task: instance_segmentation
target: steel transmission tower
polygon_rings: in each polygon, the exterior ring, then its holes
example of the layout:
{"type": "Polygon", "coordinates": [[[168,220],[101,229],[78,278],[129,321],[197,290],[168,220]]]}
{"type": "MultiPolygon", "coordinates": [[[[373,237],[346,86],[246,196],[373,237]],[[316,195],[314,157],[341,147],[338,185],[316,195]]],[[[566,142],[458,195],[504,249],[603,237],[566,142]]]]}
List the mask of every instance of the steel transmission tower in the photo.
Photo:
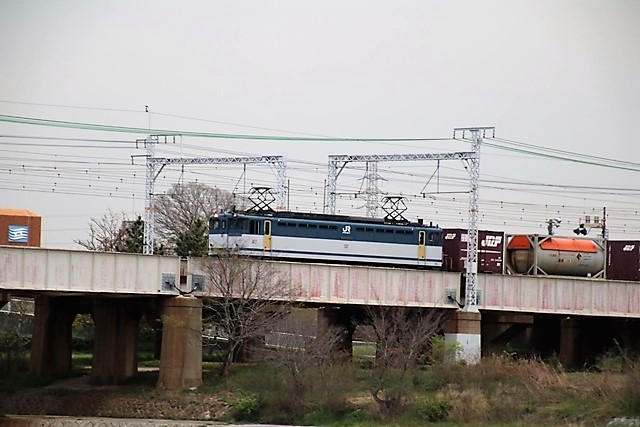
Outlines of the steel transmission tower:
{"type": "Polygon", "coordinates": [[[367,212],[367,216],[373,218],[378,216],[379,200],[378,196],[381,192],[378,185],[378,182],[383,179],[378,173],[378,161],[370,161],[366,163],[366,170],[364,180],[366,183],[366,191],[365,189],[366,201],[365,205],[367,212]]]}

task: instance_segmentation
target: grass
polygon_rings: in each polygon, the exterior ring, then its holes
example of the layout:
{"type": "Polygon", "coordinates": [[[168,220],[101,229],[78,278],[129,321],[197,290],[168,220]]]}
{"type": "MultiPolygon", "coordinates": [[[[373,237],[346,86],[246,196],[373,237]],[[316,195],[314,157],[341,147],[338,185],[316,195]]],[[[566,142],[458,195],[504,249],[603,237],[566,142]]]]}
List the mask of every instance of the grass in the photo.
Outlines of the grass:
{"type": "MultiPolygon", "coordinates": [[[[204,419],[230,422],[241,421],[339,426],[416,426],[425,424],[447,426],[471,424],[489,426],[500,425],[511,426],[558,425],[584,426],[604,425],[614,417],[640,415],[640,363],[629,360],[604,362],[600,368],[582,372],[568,372],[537,359],[517,360],[507,357],[483,358],[479,365],[430,365],[412,371],[401,410],[391,414],[383,411],[373,400],[368,390],[371,379],[371,368],[357,363],[336,366],[322,372],[313,370],[294,387],[289,377],[275,366],[260,364],[239,364],[234,366],[229,377],[222,379],[218,376],[219,362],[203,363],[203,385],[196,390],[180,392],[165,392],[154,389],[158,371],[142,372],[129,380],[120,388],[88,394],[80,390],[50,390],[47,398],[60,400],[56,408],[64,407],[64,399],[99,398],[99,403],[85,406],[93,413],[74,413],[69,415],[94,415],[116,413],[107,409],[111,406],[117,407],[117,415],[135,417],[143,413],[168,418],[204,419]]],[[[43,385],[43,380],[18,372],[0,378],[0,394],[9,395],[43,385]]],[[[74,354],[74,366],[83,366],[91,360],[86,356],[74,354]]],[[[10,408],[0,407],[0,411],[12,412],[10,408]]]]}

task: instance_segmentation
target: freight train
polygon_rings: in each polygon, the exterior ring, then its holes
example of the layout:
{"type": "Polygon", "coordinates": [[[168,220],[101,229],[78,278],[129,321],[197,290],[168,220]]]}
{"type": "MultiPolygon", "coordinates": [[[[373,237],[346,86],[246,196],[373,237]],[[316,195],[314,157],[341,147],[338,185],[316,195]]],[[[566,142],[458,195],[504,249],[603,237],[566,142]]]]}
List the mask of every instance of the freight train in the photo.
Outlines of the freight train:
{"type": "MultiPolygon", "coordinates": [[[[397,221],[349,216],[267,211],[269,212],[233,212],[217,214],[210,219],[210,249],[236,247],[241,254],[273,259],[347,263],[438,269],[461,272],[466,271],[467,233],[465,229],[440,228],[432,223],[427,225],[422,222],[397,221]]],[[[597,239],[536,235],[510,235],[500,231],[478,230],[478,273],[575,276],[640,281],[640,241],[605,241],[597,239]]]]}

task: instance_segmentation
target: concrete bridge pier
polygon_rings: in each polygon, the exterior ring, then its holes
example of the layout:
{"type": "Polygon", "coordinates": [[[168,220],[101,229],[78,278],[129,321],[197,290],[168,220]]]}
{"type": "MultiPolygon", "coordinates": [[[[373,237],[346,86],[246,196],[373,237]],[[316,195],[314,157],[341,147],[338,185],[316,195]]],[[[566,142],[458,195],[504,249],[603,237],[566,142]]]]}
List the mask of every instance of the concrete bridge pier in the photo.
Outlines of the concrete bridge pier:
{"type": "Polygon", "coordinates": [[[482,322],[482,350],[484,355],[499,354],[509,349],[513,350],[528,349],[533,348],[533,335],[534,315],[526,314],[509,313],[505,314],[488,313],[484,312],[482,322]]]}
{"type": "Polygon", "coordinates": [[[478,312],[467,312],[460,310],[452,311],[444,327],[445,343],[452,343],[457,347],[457,351],[445,361],[450,362],[455,362],[462,361],[469,364],[476,364],[480,362],[481,354],[481,314],[478,312]]]}
{"type": "Polygon", "coordinates": [[[334,354],[336,359],[342,359],[347,361],[352,359],[352,353],[353,335],[355,330],[355,326],[352,320],[352,311],[346,308],[323,307],[317,310],[317,338],[321,342],[328,342],[332,346],[327,350],[334,354]]]}
{"type": "Polygon", "coordinates": [[[30,370],[32,374],[45,376],[69,374],[71,367],[71,355],[72,323],[77,313],[78,305],[74,298],[64,297],[53,297],[44,296],[35,298],[35,306],[33,330],[31,347],[30,370]]]}
{"type": "Polygon", "coordinates": [[[562,365],[566,368],[570,368],[576,365],[576,344],[580,326],[578,320],[570,317],[567,317],[560,320],[560,338],[559,359],[562,365]]]}
{"type": "Polygon", "coordinates": [[[157,384],[157,388],[178,389],[201,386],[202,382],[202,301],[194,297],[177,296],[165,300],[161,305],[161,317],[163,324],[163,331],[159,377],[157,384]]]}
{"type": "Polygon", "coordinates": [[[234,360],[241,363],[246,363],[258,361],[263,357],[266,347],[266,337],[262,335],[257,337],[248,338],[237,347],[233,356],[234,360]]]}
{"type": "Polygon", "coordinates": [[[5,292],[0,292],[0,308],[1,308],[9,302],[10,298],[10,294],[5,292]]]}
{"type": "Polygon", "coordinates": [[[640,322],[636,320],[629,320],[623,322],[623,326],[621,328],[621,336],[623,348],[631,354],[636,356],[640,354],[640,322]]]}
{"type": "Polygon", "coordinates": [[[98,385],[109,385],[119,383],[137,373],[137,340],[140,320],[145,303],[141,304],[139,299],[99,299],[94,302],[93,317],[95,328],[93,359],[92,369],[89,378],[90,383],[98,385]]]}

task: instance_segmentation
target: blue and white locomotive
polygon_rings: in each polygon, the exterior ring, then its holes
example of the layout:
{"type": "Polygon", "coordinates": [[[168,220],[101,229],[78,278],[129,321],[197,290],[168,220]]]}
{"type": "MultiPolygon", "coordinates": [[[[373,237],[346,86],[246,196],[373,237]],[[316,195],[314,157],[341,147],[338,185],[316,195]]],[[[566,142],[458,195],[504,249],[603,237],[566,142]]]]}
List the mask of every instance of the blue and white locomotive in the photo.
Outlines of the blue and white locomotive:
{"type": "Polygon", "coordinates": [[[409,267],[440,268],[442,264],[442,231],[438,226],[425,225],[420,221],[416,223],[406,222],[391,222],[381,219],[332,215],[289,212],[234,212],[218,214],[210,218],[210,246],[212,253],[218,248],[236,248],[241,254],[276,259],[365,264],[393,265],[409,267]]]}

